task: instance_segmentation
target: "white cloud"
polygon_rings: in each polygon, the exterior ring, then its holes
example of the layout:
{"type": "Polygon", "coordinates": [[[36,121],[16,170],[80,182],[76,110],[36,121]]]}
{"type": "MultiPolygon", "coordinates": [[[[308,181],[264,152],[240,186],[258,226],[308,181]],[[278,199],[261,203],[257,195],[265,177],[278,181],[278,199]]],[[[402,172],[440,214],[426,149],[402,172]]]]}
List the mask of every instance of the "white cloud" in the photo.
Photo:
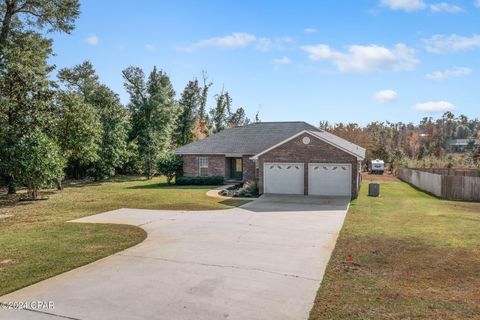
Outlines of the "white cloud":
{"type": "Polygon", "coordinates": [[[408,12],[410,12],[425,9],[426,5],[424,1],[422,0],[381,0],[381,6],[387,7],[393,10],[402,10],[408,12]]]}
{"type": "Polygon", "coordinates": [[[474,4],[476,7],[480,7],[480,0],[475,0],[474,4]]]}
{"type": "Polygon", "coordinates": [[[444,101],[440,101],[436,102],[430,101],[432,102],[419,103],[414,106],[415,110],[421,112],[440,112],[451,111],[456,109],[456,106],[449,102],[444,101]]]}
{"type": "Polygon", "coordinates": [[[290,64],[291,62],[291,61],[288,57],[284,56],[285,57],[277,58],[276,58],[272,60],[274,64],[278,65],[281,64],[290,64]]]}
{"type": "Polygon", "coordinates": [[[198,42],[196,45],[200,47],[205,46],[215,46],[220,47],[237,48],[241,48],[246,46],[250,43],[256,40],[255,35],[246,33],[232,33],[234,34],[222,37],[218,37],[212,38],[198,42]]]}
{"type": "Polygon", "coordinates": [[[93,34],[93,35],[88,36],[85,40],[85,42],[86,42],[91,45],[97,45],[99,43],[99,39],[98,36],[97,36],[93,34]]]}
{"type": "Polygon", "coordinates": [[[393,90],[387,89],[389,90],[383,90],[379,91],[374,94],[374,99],[381,103],[389,103],[395,101],[397,98],[397,93],[393,90]]]}
{"type": "Polygon", "coordinates": [[[460,51],[478,47],[480,46],[480,35],[475,34],[470,37],[466,37],[454,34],[450,35],[435,35],[428,39],[423,39],[423,43],[426,50],[432,53],[440,54],[440,53],[460,51]]]}
{"type": "Polygon", "coordinates": [[[317,29],[313,28],[305,28],[304,31],[306,33],[314,33],[318,32],[317,29]]]}
{"type": "Polygon", "coordinates": [[[459,13],[464,12],[463,8],[462,8],[458,6],[449,4],[445,2],[440,2],[442,3],[435,3],[430,5],[429,7],[432,12],[438,12],[455,13],[459,13]]]}
{"type": "Polygon", "coordinates": [[[392,10],[401,10],[407,12],[412,12],[427,9],[437,13],[441,12],[450,13],[459,13],[465,11],[461,7],[444,2],[435,3],[429,4],[422,0],[381,0],[380,5],[388,8],[392,10]]]}
{"type": "Polygon", "coordinates": [[[152,44],[147,44],[149,43],[145,44],[145,46],[144,46],[146,50],[151,51],[155,51],[156,49],[156,47],[152,44]]]}
{"type": "Polygon", "coordinates": [[[208,47],[238,48],[244,48],[254,44],[256,49],[264,52],[274,50],[281,50],[295,42],[293,38],[287,36],[272,38],[263,37],[259,38],[253,34],[240,32],[237,32],[227,36],[210,38],[196,42],[187,47],[179,48],[181,51],[191,52],[197,49],[208,47]]]}
{"type": "Polygon", "coordinates": [[[459,77],[466,76],[472,73],[472,70],[468,68],[462,67],[453,67],[455,68],[445,70],[443,71],[438,71],[430,73],[425,75],[425,79],[426,78],[430,80],[436,80],[436,81],[459,77]]]}
{"type": "Polygon", "coordinates": [[[331,61],[337,68],[341,72],[362,72],[385,71],[389,70],[394,71],[404,71],[414,69],[415,65],[419,63],[414,54],[414,50],[399,42],[391,49],[376,45],[370,45],[366,46],[358,45],[353,45],[349,46],[347,52],[334,51],[330,46],[324,44],[304,46],[300,47],[309,54],[309,59],[313,61],[326,60],[331,61]]]}
{"type": "Polygon", "coordinates": [[[183,48],[184,51],[193,51],[196,49],[207,47],[212,47],[235,48],[242,48],[247,46],[256,40],[256,36],[252,34],[240,32],[236,32],[226,36],[220,37],[216,37],[203,40],[196,42],[192,44],[187,48],[183,48]]]}
{"type": "Polygon", "coordinates": [[[295,43],[294,39],[290,37],[286,36],[282,36],[284,37],[279,37],[272,39],[264,37],[258,39],[256,43],[256,48],[260,51],[265,52],[273,50],[281,50],[285,49],[285,47],[294,43],[295,43]]]}

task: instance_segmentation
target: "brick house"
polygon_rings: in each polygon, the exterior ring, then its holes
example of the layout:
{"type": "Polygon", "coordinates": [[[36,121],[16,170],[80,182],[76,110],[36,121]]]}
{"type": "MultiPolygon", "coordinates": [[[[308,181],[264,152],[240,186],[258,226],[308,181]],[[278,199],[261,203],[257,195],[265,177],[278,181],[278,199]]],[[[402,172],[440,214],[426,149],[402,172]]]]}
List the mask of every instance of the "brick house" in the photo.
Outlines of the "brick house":
{"type": "Polygon", "coordinates": [[[177,149],[176,154],[181,155],[184,161],[183,168],[183,176],[222,176],[228,181],[241,181],[252,180],[257,182],[260,193],[293,194],[332,196],[349,196],[353,198],[357,196],[360,182],[360,163],[365,157],[365,149],[304,122],[261,122],[239,127],[227,129],[205,139],[188,144],[177,149]]]}

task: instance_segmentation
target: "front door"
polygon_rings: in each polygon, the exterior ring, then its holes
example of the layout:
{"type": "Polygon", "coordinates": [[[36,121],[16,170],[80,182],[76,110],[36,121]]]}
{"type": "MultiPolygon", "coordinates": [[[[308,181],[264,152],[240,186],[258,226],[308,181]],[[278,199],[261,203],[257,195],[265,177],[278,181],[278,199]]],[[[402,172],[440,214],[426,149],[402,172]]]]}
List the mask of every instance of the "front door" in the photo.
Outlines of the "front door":
{"type": "Polygon", "coordinates": [[[243,176],[243,169],[242,158],[231,158],[230,161],[230,178],[236,180],[242,180],[243,176]]]}

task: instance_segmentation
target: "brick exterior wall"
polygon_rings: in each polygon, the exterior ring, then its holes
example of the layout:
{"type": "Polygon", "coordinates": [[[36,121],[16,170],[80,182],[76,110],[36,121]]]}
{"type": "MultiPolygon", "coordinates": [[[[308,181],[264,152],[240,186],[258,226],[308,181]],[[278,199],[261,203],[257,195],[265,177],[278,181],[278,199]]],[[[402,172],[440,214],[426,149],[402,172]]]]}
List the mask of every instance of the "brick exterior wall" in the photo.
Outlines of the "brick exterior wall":
{"type": "Polygon", "coordinates": [[[194,177],[199,176],[199,157],[208,157],[208,176],[225,176],[226,172],[225,164],[226,160],[225,156],[221,155],[183,155],[183,176],[190,177],[194,177]]]}
{"type": "Polygon", "coordinates": [[[243,158],[243,180],[245,181],[249,180],[254,181],[256,181],[255,174],[255,162],[252,160],[250,160],[250,157],[254,155],[244,155],[243,158]]]}
{"type": "MultiPolygon", "coordinates": [[[[199,176],[199,157],[208,157],[208,176],[223,176],[227,178],[229,177],[229,163],[226,157],[221,155],[183,155],[182,157],[184,162],[183,165],[183,176],[192,177],[199,176]]],[[[255,162],[249,158],[254,155],[245,155],[242,157],[243,165],[243,181],[250,180],[255,181],[255,162]]]]}
{"type": "Polygon", "coordinates": [[[356,198],[358,191],[357,183],[358,175],[358,162],[357,158],[319,139],[308,134],[303,134],[264,154],[259,157],[259,175],[258,184],[260,193],[264,192],[263,177],[264,162],[304,163],[304,194],[308,195],[308,163],[350,163],[352,166],[352,191],[352,198],[356,198]],[[301,141],[305,136],[309,137],[311,141],[307,146],[301,141]]]}

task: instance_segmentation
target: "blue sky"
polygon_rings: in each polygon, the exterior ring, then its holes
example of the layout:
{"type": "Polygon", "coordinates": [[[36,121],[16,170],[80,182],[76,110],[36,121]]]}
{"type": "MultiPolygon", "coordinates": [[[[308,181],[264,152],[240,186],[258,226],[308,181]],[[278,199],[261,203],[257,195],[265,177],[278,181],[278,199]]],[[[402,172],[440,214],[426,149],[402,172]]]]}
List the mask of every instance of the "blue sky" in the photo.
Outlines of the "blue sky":
{"type": "Polygon", "coordinates": [[[201,71],[206,70],[213,84],[212,95],[224,87],[232,94],[234,106],[244,106],[252,119],[259,108],[262,121],[282,121],[301,120],[316,124],[320,121],[366,123],[379,120],[416,122],[425,116],[439,117],[445,110],[478,118],[480,103],[480,0],[398,0],[244,1],[139,1],[88,0],[81,2],[81,15],[72,35],[53,34],[55,55],[51,60],[58,68],[72,66],[88,59],[93,63],[102,81],[118,93],[125,104],[129,98],[123,87],[121,70],[131,65],[143,67],[147,73],[156,65],[170,75],[178,96],[190,78],[201,78],[201,71]]]}

